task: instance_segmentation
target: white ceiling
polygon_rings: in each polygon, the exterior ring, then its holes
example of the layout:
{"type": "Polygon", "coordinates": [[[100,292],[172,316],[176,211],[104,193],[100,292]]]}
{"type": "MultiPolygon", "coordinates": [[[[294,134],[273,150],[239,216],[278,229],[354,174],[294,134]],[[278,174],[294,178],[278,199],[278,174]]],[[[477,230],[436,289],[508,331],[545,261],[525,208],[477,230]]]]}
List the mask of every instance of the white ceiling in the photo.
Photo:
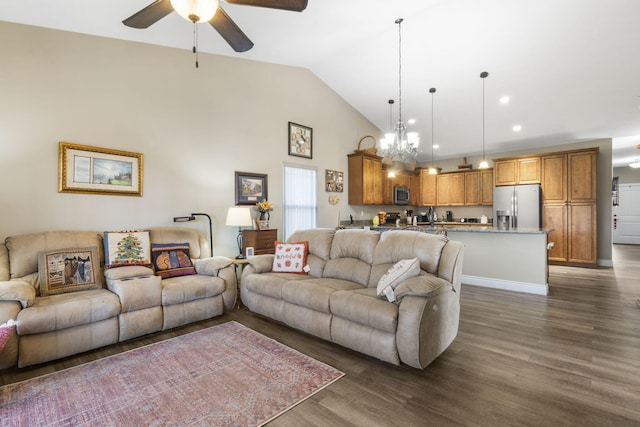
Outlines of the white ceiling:
{"type": "MultiPolygon", "coordinates": [[[[199,48],[206,52],[308,68],[383,131],[389,130],[389,99],[395,99],[394,123],[398,112],[398,28],[394,19],[402,17],[402,108],[404,122],[413,117],[417,122],[408,128],[421,133],[421,162],[430,160],[431,124],[431,87],[435,87],[435,142],[440,145],[435,159],[479,155],[482,150],[482,70],[491,73],[486,80],[485,136],[487,157],[494,153],[600,138],[614,138],[614,167],[640,158],[640,74],[640,0],[310,0],[306,11],[299,13],[229,4],[222,1],[221,6],[255,43],[254,49],[236,55],[209,24],[199,26],[199,48]],[[505,94],[512,98],[506,106],[498,101],[505,94]],[[511,130],[514,123],[523,126],[519,134],[511,130]]],[[[120,22],[153,0],[3,0],[0,4],[0,20],[174,47],[190,50],[193,43],[192,24],[173,13],[145,30],[130,29],[120,22]]],[[[200,71],[215,72],[205,57],[200,57],[200,71]]]]}

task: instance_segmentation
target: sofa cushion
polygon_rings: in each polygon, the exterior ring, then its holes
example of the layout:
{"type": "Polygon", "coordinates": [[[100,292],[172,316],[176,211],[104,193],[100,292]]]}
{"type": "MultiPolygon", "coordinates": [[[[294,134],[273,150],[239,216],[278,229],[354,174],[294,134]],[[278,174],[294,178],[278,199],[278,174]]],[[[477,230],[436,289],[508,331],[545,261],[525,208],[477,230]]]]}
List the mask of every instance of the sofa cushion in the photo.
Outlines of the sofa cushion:
{"type": "Polygon", "coordinates": [[[121,307],[117,295],[105,289],[92,290],[38,297],[33,305],[20,311],[18,315],[17,331],[19,335],[35,334],[54,331],[97,322],[117,316],[120,312],[121,307]]]}
{"type": "Polygon", "coordinates": [[[165,244],[155,243],[151,245],[152,263],[157,275],[163,278],[191,275],[196,274],[195,269],[190,257],[190,248],[188,243],[173,243],[165,244]]]}
{"type": "Polygon", "coordinates": [[[102,288],[102,276],[98,276],[99,266],[98,247],[92,247],[59,249],[40,252],[38,259],[38,265],[41,295],[50,295],[85,290],[102,288]]]}
{"type": "Polygon", "coordinates": [[[395,301],[394,289],[406,279],[420,275],[420,266],[417,258],[400,260],[392,266],[380,279],[377,285],[377,295],[380,296],[384,294],[389,302],[395,301]]]}
{"type": "Polygon", "coordinates": [[[312,229],[295,231],[287,240],[289,242],[293,242],[308,241],[309,243],[308,251],[323,260],[329,260],[332,242],[335,233],[335,229],[320,228],[312,229]]]}
{"type": "Polygon", "coordinates": [[[369,264],[373,263],[374,252],[380,238],[380,233],[368,230],[360,229],[352,229],[348,230],[340,230],[335,233],[331,248],[330,258],[333,259],[355,258],[369,264]]]}
{"type": "Polygon", "coordinates": [[[272,272],[278,272],[306,274],[305,268],[307,264],[308,247],[309,243],[307,241],[288,243],[275,241],[274,245],[275,247],[275,251],[272,268],[272,272]]]}
{"type": "Polygon", "coordinates": [[[375,251],[369,284],[370,287],[376,287],[380,279],[388,270],[392,265],[403,259],[418,258],[420,262],[420,268],[425,271],[432,274],[437,274],[442,251],[447,242],[447,237],[440,235],[434,235],[417,231],[399,230],[383,232],[380,240],[375,249],[375,251]]]}
{"type": "Polygon", "coordinates": [[[107,280],[119,280],[135,278],[139,277],[150,276],[154,274],[153,270],[151,268],[142,266],[126,266],[124,267],[112,268],[106,270],[104,275],[107,280]]]}
{"type": "Polygon", "coordinates": [[[397,328],[398,316],[398,305],[379,298],[377,297],[375,288],[366,288],[362,289],[345,291],[337,291],[332,294],[330,298],[331,313],[344,319],[350,320],[369,327],[388,332],[395,333],[397,328]]]}
{"type": "Polygon", "coordinates": [[[355,282],[366,287],[370,277],[371,269],[371,265],[357,258],[339,258],[328,261],[324,269],[323,274],[323,278],[333,278],[355,282]]]}
{"type": "Polygon", "coordinates": [[[225,289],[225,282],[222,278],[205,275],[188,275],[163,279],[161,283],[162,287],[162,305],[165,306],[184,303],[185,302],[212,297],[223,293],[225,289]]]}
{"type": "Polygon", "coordinates": [[[245,288],[251,292],[261,295],[268,296],[277,299],[282,299],[282,289],[290,282],[315,279],[313,276],[303,275],[292,273],[264,273],[262,274],[253,274],[248,276],[241,281],[241,287],[245,288]]]}
{"type": "Polygon", "coordinates": [[[132,231],[120,231],[104,232],[105,268],[136,265],[148,266],[152,266],[149,231],[141,230],[136,230],[132,231]]]}
{"type": "Polygon", "coordinates": [[[291,303],[325,313],[331,313],[330,306],[330,298],[333,293],[339,290],[363,289],[363,286],[351,281],[337,279],[315,278],[310,280],[292,281],[282,287],[282,299],[291,303]]]}
{"type": "Polygon", "coordinates": [[[74,247],[86,247],[95,246],[99,248],[100,266],[100,270],[95,273],[98,277],[102,276],[103,253],[102,250],[102,237],[99,232],[83,231],[51,231],[8,237],[5,242],[9,253],[9,261],[11,274],[11,278],[20,278],[38,271],[38,256],[40,252],[58,249],[74,247]]]}

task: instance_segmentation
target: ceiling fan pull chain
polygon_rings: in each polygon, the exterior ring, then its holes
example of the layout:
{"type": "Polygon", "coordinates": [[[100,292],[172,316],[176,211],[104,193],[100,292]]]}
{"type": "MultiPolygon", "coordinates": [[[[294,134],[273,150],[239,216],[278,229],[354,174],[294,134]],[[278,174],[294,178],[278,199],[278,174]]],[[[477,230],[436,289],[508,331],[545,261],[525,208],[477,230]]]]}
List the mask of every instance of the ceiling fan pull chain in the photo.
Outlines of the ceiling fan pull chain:
{"type": "Polygon", "coordinates": [[[197,25],[195,21],[193,24],[193,33],[194,41],[193,52],[195,55],[195,68],[199,68],[198,54],[198,50],[197,48],[198,44],[198,40],[197,33],[198,35],[197,29],[197,25]]]}

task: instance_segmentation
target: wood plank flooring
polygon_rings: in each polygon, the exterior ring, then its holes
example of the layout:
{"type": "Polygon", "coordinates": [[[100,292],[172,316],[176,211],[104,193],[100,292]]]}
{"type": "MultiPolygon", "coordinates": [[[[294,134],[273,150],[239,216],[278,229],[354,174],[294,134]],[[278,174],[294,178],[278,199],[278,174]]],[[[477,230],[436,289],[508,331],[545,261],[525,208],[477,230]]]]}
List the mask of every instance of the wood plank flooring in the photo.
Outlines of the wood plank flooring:
{"type": "Polygon", "coordinates": [[[270,426],[508,426],[640,426],[640,306],[640,246],[614,245],[614,268],[590,269],[550,266],[550,295],[546,297],[463,285],[460,333],[450,348],[426,369],[421,371],[405,366],[396,367],[307,335],[241,309],[212,320],[157,334],[32,368],[0,371],[0,384],[19,381],[227,321],[234,320],[347,373],[345,377],[271,422],[270,426]]]}

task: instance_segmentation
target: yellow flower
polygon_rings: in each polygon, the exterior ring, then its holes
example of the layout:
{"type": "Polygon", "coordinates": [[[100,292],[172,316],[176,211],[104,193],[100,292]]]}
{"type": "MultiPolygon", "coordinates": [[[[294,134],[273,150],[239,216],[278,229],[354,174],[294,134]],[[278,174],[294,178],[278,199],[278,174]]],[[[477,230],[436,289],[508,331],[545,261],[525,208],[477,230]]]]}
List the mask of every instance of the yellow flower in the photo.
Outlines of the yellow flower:
{"type": "Polygon", "coordinates": [[[273,205],[269,202],[267,200],[263,200],[263,201],[256,203],[256,205],[259,211],[263,212],[272,211],[273,209],[273,205]]]}

